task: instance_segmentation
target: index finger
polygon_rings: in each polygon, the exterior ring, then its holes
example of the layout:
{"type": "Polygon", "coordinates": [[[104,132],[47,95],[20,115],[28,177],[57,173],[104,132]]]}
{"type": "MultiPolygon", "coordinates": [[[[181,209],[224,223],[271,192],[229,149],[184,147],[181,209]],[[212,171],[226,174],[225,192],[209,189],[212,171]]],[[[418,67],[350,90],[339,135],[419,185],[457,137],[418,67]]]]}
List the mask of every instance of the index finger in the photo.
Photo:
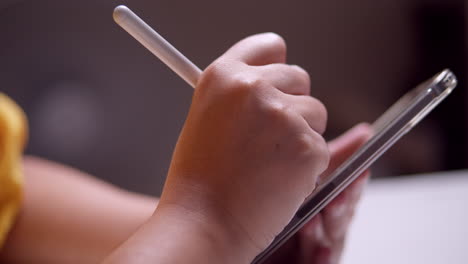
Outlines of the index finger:
{"type": "Polygon", "coordinates": [[[253,66],[258,66],[276,63],[286,63],[286,45],[284,39],[276,33],[262,33],[260,34],[253,35],[242,40],[233,45],[223,56],[224,57],[236,59],[253,66]]]}

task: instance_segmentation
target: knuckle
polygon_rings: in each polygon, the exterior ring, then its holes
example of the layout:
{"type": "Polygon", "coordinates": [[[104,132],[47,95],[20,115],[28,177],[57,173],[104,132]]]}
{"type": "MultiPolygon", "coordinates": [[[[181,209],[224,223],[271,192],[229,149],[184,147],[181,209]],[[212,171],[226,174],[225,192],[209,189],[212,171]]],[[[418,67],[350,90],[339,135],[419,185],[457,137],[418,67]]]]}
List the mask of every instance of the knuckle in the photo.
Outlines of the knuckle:
{"type": "Polygon", "coordinates": [[[309,97],[313,99],[312,105],[310,109],[314,109],[312,110],[315,111],[316,121],[316,132],[322,135],[325,131],[328,117],[328,113],[326,108],[324,104],[320,101],[312,97],[309,97]]]}
{"type": "Polygon", "coordinates": [[[310,87],[311,81],[309,73],[304,69],[302,67],[295,65],[290,66],[292,67],[295,72],[297,77],[304,88],[304,94],[310,94],[310,87]]]}
{"type": "Polygon", "coordinates": [[[234,75],[233,74],[231,81],[230,86],[235,89],[237,89],[249,91],[261,85],[262,85],[262,81],[259,77],[249,73],[244,72],[240,72],[234,75]]]}
{"type": "Polygon", "coordinates": [[[212,91],[214,87],[223,87],[226,82],[226,77],[228,74],[229,62],[225,61],[221,59],[218,59],[211,63],[203,72],[196,86],[195,93],[204,93],[204,91],[212,91]]]}
{"type": "Polygon", "coordinates": [[[216,60],[207,67],[204,71],[202,75],[202,79],[212,79],[217,80],[221,79],[225,75],[227,63],[226,61],[219,59],[217,60],[216,60]]]}
{"type": "Polygon", "coordinates": [[[269,82],[260,75],[253,71],[241,71],[237,73],[232,75],[227,86],[230,91],[234,93],[258,97],[257,99],[261,98],[259,91],[268,90],[270,86],[269,82]]]}
{"type": "Polygon", "coordinates": [[[267,32],[269,33],[265,33],[269,39],[271,44],[276,48],[282,50],[286,51],[287,47],[286,42],[283,37],[282,38],[279,34],[272,32],[267,32]]]}
{"type": "Polygon", "coordinates": [[[320,136],[320,140],[318,142],[317,147],[318,149],[317,154],[317,158],[320,162],[319,163],[320,166],[318,168],[319,173],[321,173],[323,172],[327,169],[330,162],[331,156],[329,150],[328,145],[324,138],[320,136]]]}
{"type": "Polygon", "coordinates": [[[320,122],[322,126],[319,132],[322,134],[325,132],[326,128],[326,126],[328,118],[328,114],[327,110],[325,106],[322,102],[318,101],[318,107],[319,119],[322,121],[320,122]]]}
{"type": "Polygon", "coordinates": [[[236,100],[256,99],[256,101],[260,101],[264,96],[265,93],[273,89],[269,81],[258,71],[244,64],[225,58],[220,58],[208,66],[203,73],[195,91],[197,94],[209,94],[224,97],[229,97],[236,100]]]}
{"type": "Polygon", "coordinates": [[[259,38],[258,39],[264,48],[274,53],[276,57],[275,60],[286,61],[286,54],[287,48],[285,40],[279,35],[275,33],[271,32],[267,32],[267,33],[258,34],[252,37],[257,38],[259,38]]]}
{"type": "Polygon", "coordinates": [[[330,155],[327,144],[323,137],[316,133],[312,132],[313,133],[305,133],[301,134],[296,137],[295,147],[295,151],[300,159],[313,160],[317,167],[317,172],[320,173],[324,171],[328,166],[330,159],[330,155]]]}
{"type": "Polygon", "coordinates": [[[224,58],[220,58],[212,63],[205,70],[196,89],[200,88],[208,90],[217,90],[217,94],[224,95],[231,95],[235,94],[239,95],[243,94],[245,95],[249,94],[258,87],[264,85],[264,82],[256,72],[243,68],[246,65],[242,65],[235,61],[224,58]]]}
{"type": "Polygon", "coordinates": [[[293,150],[301,157],[308,157],[313,154],[316,150],[315,143],[316,145],[316,137],[311,133],[302,133],[297,136],[295,141],[294,144],[295,149],[293,150]]]}
{"type": "Polygon", "coordinates": [[[274,127],[281,127],[288,123],[289,121],[289,117],[288,112],[290,111],[288,106],[280,102],[276,101],[270,102],[272,101],[267,101],[260,105],[263,117],[263,119],[274,125],[274,127]]]}

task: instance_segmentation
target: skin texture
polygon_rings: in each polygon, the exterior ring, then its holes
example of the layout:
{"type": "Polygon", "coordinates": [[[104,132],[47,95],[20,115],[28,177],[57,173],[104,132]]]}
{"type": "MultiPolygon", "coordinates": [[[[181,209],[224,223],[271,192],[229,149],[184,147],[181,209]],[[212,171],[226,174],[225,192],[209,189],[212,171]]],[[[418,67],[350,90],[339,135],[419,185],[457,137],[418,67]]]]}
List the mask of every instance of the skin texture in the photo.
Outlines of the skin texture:
{"type": "Polygon", "coordinates": [[[25,157],[23,161],[23,168],[25,177],[24,198],[20,214],[13,229],[10,233],[4,248],[0,252],[0,263],[31,263],[46,264],[98,263],[116,247],[126,239],[143,223],[151,216],[157,204],[157,199],[127,192],[83,173],[56,163],[33,157],[25,157]]]}
{"type": "MultiPolygon", "coordinates": [[[[13,230],[10,234],[5,247],[0,252],[0,263],[28,263],[67,264],[98,263],[131,235],[151,217],[158,202],[156,198],[138,195],[124,191],[71,168],[35,157],[27,157],[22,161],[26,179],[25,194],[22,211],[13,230]]],[[[319,264],[338,263],[344,242],[345,234],[356,204],[367,178],[367,172],[336,199],[317,217],[308,224],[266,263],[314,263],[319,264]],[[331,212],[341,205],[347,208],[344,214],[328,214],[333,217],[321,217],[326,212],[331,212]]],[[[330,168],[322,175],[325,175],[350,155],[366,140],[370,133],[369,126],[359,125],[329,143],[331,157],[330,168]]]]}
{"type": "MultiPolygon", "coordinates": [[[[333,169],[356,150],[372,133],[367,125],[359,125],[327,145],[321,135],[325,129],[326,110],[319,101],[309,96],[310,82],[308,74],[299,67],[286,64],[286,45],[277,34],[267,33],[252,36],[239,42],[205,70],[195,92],[189,114],[176,146],[161,200],[125,192],[70,168],[35,158],[24,159],[26,180],[25,197],[21,213],[4,249],[0,253],[1,263],[169,263],[248,263],[272,241],[311,192],[333,169]]],[[[365,174],[308,224],[271,259],[268,263],[337,263],[343,247],[345,234],[366,178],[365,174]]]]}
{"type": "MultiPolygon", "coordinates": [[[[269,264],[283,263],[326,264],[332,264],[339,263],[340,258],[345,242],[346,234],[352,219],[357,204],[369,177],[370,173],[368,171],[364,173],[343,192],[336,198],[323,210],[308,223],[266,262],[269,264]]],[[[370,128],[367,124],[361,124],[354,127],[336,139],[329,142],[329,147],[331,155],[331,160],[329,168],[322,174],[321,179],[325,179],[328,175],[350,156],[355,151],[370,137],[372,132],[370,128]]]]}
{"type": "Polygon", "coordinates": [[[252,36],[240,41],[214,62],[204,71],[196,88],[189,113],[175,149],[168,176],[159,205],[152,219],[114,253],[106,263],[145,263],[149,260],[159,263],[185,263],[190,260],[200,263],[248,263],[263,249],[267,246],[288,222],[307,196],[314,190],[318,177],[328,167],[329,155],[327,144],[321,135],[326,127],[326,110],[318,100],[310,97],[310,82],[308,74],[297,66],[286,65],[286,45],[282,38],[272,32],[252,36]],[[164,247],[164,253],[156,252],[149,245],[164,247]],[[187,238],[182,241],[164,239],[183,235],[187,238]],[[182,250],[184,254],[176,254],[182,250]]]}
{"type": "MultiPolygon", "coordinates": [[[[330,154],[327,145],[321,135],[326,126],[326,110],[318,100],[310,97],[310,80],[308,75],[301,67],[286,65],[286,48],[284,40],[275,34],[267,33],[252,36],[240,41],[214,62],[205,70],[196,88],[189,114],[176,146],[165,187],[158,207],[153,217],[107,259],[104,263],[248,263],[269,244],[284,227],[302,203],[313,191],[321,175],[329,165],[330,154]],[[155,248],[163,248],[158,252],[155,248]]],[[[336,243],[330,243],[329,249],[336,243]]]]}

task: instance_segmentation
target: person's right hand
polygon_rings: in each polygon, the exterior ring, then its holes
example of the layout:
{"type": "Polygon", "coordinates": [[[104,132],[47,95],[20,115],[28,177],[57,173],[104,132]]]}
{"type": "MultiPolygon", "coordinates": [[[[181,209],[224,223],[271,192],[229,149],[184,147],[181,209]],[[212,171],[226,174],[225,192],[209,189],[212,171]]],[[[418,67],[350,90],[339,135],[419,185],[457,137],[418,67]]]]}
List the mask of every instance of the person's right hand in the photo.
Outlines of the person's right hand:
{"type": "Polygon", "coordinates": [[[231,242],[229,254],[243,254],[245,260],[252,259],[270,244],[273,239],[286,225],[307,196],[314,190],[318,177],[328,167],[329,153],[326,142],[321,135],[325,129],[327,116],[325,107],[316,99],[310,96],[310,76],[300,67],[286,64],[286,46],[282,38],[272,33],[253,35],[237,43],[205,70],[196,88],[190,110],[176,147],[165,187],[156,214],[166,211],[183,211],[183,217],[191,217],[205,227],[211,238],[218,243],[231,242]]]}

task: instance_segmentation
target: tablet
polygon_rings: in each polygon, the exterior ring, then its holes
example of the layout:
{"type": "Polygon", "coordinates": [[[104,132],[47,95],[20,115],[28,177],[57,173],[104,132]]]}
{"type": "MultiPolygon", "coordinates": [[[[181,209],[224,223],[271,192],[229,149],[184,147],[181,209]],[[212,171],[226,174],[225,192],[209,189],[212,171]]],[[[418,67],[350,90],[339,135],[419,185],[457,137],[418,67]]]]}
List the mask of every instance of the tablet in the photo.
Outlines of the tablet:
{"type": "Polygon", "coordinates": [[[264,251],[255,258],[253,262],[256,264],[261,263],[266,259],[292,236],[304,225],[347,187],[400,138],[408,132],[449,94],[456,87],[457,83],[456,77],[450,70],[446,69],[415,88],[402,97],[372,124],[374,132],[373,137],[359,149],[330,175],[314,192],[308,200],[303,204],[290,222],[285,228],[264,251]]]}

